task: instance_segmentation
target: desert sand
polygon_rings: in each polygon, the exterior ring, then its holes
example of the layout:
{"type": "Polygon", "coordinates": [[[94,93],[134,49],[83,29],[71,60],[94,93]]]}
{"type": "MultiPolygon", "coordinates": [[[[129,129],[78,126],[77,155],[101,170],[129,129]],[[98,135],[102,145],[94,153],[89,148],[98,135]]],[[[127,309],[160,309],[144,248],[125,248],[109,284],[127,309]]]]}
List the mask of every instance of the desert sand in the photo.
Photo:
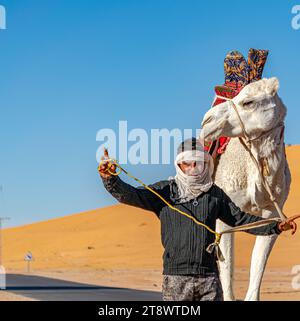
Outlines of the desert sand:
{"type": "MultiPolygon", "coordinates": [[[[26,273],[25,253],[30,250],[34,257],[31,273],[91,284],[99,284],[157,291],[161,291],[162,267],[162,258],[163,250],[160,239],[160,223],[154,213],[122,204],[118,204],[56,219],[18,227],[5,229],[3,233],[4,246],[3,251],[4,265],[8,272],[26,273]]],[[[265,275],[261,292],[263,300],[300,300],[300,291],[292,288],[291,283],[294,276],[291,273],[293,266],[300,265],[300,229],[296,235],[292,236],[287,232],[280,236],[271,254],[265,275]]],[[[236,262],[235,285],[237,296],[242,299],[247,287],[251,251],[255,237],[243,232],[237,234],[236,243],[236,262]]],[[[292,175],[292,182],[291,191],[283,212],[288,216],[299,213],[300,185],[300,146],[287,146],[286,151],[292,175]]],[[[18,300],[18,297],[8,294],[6,298],[0,293],[0,299],[18,300]]]]}

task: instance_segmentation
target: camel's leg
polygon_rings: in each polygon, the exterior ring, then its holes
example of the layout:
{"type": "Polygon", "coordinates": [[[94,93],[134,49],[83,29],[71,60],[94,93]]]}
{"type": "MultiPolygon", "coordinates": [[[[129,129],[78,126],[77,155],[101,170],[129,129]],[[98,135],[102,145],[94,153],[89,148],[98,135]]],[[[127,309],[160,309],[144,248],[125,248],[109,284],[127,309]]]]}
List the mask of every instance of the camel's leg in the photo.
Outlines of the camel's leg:
{"type": "MultiPolygon", "coordinates": [[[[225,260],[226,261],[220,262],[219,261],[220,277],[222,285],[224,300],[227,301],[231,301],[235,300],[233,288],[233,283],[234,261],[234,234],[232,233],[222,235],[220,244],[220,248],[224,256],[225,260]]],[[[221,221],[217,219],[217,231],[222,231],[231,227],[221,221]]]]}
{"type": "MultiPolygon", "coordinates": [[[[257,236],[256,239],[252,254],[250,272],[250,276],[249,287],[244,301],[258,301],[260,298],[260,288],[264,272],[267,262],[268,258],[278,236],[279,235],[271,235],[269,236],[257,236]]],[[[266,218],[272,217],[276,217],[279,215],[268,211],[263,211],[263,217],[266,218]]]]}

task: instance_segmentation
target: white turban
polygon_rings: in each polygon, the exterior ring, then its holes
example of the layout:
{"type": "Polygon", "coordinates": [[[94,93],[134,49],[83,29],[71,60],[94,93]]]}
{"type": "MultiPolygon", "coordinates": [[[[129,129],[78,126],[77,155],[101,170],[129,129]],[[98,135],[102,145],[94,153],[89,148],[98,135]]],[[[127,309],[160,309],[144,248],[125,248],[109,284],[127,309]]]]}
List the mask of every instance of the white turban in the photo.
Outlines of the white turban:
{"type": "Polygon", "coordinates": [[[213,160],[210,154],[203,150],[194,149],[192,150],[187,150],[179,153],[175,159],[174,164],[176,169],[176,173],[175,180],[178,187],[180,202],[186,202],[192,199],[196,198],[204,192],[208,191],[211,187],[213,183],[212,177],[214,169],[214,165],[213,160]],[[193,170],[193,175],[189,175],[184,173],[180,168],[178,164],[185,162],[190,162],[194,161],[197,163],[195,168],[193,170]]]}

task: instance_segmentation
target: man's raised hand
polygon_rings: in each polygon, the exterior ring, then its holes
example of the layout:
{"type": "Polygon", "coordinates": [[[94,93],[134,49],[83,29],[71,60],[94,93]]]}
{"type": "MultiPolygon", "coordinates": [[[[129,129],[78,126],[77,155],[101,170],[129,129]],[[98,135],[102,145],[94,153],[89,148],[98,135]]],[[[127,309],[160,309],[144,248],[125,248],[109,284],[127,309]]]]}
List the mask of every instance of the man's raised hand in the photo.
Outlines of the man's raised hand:
{"type": "Polygon", "coordinates": [[[113,175],[108,172],[116,173],[116,165],[111,163],[108,159],[109,159],[108,149],[104,148],[104,156],[101,157],[101,164],[98,168],[99,173],[101,177],[106,179],[111,177],[113,175]],[[108,170],[109,168],[109,172],[108,170]]]}

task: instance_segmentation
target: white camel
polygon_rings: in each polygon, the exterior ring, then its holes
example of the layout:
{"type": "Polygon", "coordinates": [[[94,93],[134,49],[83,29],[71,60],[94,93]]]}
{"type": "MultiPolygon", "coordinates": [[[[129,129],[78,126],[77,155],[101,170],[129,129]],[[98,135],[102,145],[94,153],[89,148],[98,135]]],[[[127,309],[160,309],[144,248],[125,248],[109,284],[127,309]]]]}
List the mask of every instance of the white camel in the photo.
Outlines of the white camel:
{"type": "MultiPolygon", "coordinates": [[[[244,136],[239,119],[238,114],[244,124],[247,135],[251,140],[251,150],[261,166],[262,171],[281,209],[287,199],[290,187],[291,177],[285,154],[285,148],[283,135],[284,121],[286,114],[286,108],[277,93],[279,85],[277,78],[269,78],[248,84],[232,101],[236,105],[237,113],[233,108],[232,103],[227,101],[212,108],[205,114],[202,124],[200,139],[210,141],[222,136],[232,137],[226,149],[225,153],[221,155],[215,170],[215,183],[224,190],[237,205],[244,211],[267,218],[279,216],[263,185],[257,168],[250,157],[249,153],[242,144],[239,138],[244,136]]],[[[245,300],[259,300],[261,282],[268,258],[278,235],[270,236],[257,236],[252,254],[249,285],[245,300]]],[[[220,274],[224,295],[224,300],[234,300],[233,283],[234,253],[234,234],[224,234],[220,246],[225,258],[225,262],[219,262],[220,274]]],[[[216,230],[221,231],[230,227],[218,220],[216,230]]]]}

